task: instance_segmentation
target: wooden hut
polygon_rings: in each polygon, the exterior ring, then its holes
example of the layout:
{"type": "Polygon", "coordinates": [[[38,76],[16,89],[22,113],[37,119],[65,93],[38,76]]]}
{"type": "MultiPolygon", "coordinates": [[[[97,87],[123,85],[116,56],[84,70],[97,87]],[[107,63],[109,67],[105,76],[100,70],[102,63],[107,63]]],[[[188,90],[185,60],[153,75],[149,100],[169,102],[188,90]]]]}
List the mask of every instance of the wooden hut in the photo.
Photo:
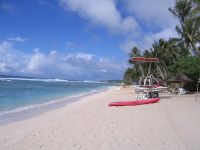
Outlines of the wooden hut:
{"type": "Polygon", "coordinates": [[[172,92],[173,93],[177,93],[177,91],[179,88],[183,88],[185,84],[189,82],[194,82],[192,80],[185,75],[181,73],[177,74],[168,80],[168,81],[170,84],[170,88],[172,92]]]}

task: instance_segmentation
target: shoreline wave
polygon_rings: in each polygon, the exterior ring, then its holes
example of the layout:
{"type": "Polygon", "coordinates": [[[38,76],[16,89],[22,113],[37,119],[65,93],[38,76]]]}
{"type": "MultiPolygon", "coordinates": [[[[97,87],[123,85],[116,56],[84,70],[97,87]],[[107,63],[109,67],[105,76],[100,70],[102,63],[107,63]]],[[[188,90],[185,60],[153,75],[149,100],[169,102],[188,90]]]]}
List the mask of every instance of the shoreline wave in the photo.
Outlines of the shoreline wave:
{"type": "Polygon", "coordinates": [[[29,105],[24,107],[20,107],[12,110],[4,111],[0,112],[0,125],[5,125],[14,122],[27,119],[36,116],[54,109],[60,108],[72,103],[75,102],[79,101],[83,97],[102,92],[113,89],[118,90],[118,87],[116,86],[109,86],[98,89],[92,90],[88,92],[84,92],[74,95],[66,96],[62,97],[64,98],[54,99],[50,101],[38,104],[29,105]]]}
{"type": "Polygon", "coordinates": [[[4,81],[11,82],[12,80],[17,81],[29,81],[44,82],[65,82],[70,83],[70,82],[74,83],[72,82],[77,83],[75,82],[80,83],[100,83],[100,84],[102,83],[103,84],[108,82],[98,81],[91,81],[87,80],[79,81],[74,80],[76,81],[71,80],[61,79],[41,79],[37,78],[39,79],[35,78],[0,78],[0,81],[4,81]]]}
{"type": "Polygon", "coordinates": [[[55,99],[51,100],[47,102],[37,104],[33,104],[22,107],[17,108],[12,110],[4,111],[0,112],[0,118],[5,116],[17,113],[22,113],[20,112],[28,111],[32,109],[39,109],[43,107],[48,107],[50,105],[56,104],[64,102],[66,102],[66,104],[67,104],[72,102],[74,102],[69,100],[76,99],[81,98],[81,97],[96,93],[101,92],[107,89],[108,88],[104,88],[106,89],[94,90],[87,92],[85,92],[74,95],[68,96],[64,96],[63,98],[55,99]]]}

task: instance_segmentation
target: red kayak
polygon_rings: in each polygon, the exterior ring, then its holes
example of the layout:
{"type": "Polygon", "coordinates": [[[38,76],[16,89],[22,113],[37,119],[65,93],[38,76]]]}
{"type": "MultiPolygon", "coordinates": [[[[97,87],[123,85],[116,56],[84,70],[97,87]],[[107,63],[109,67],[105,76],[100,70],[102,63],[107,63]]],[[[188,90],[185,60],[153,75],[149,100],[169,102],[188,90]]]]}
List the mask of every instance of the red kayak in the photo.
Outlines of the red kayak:
{"type": "Polygon", "coordinates": [[[147,104],[156,103],[161,99],[159,98],[148,98],[150,99],[145,99],[133,101],[128,101],[114,102],[110,103],[109,106],[131,106],[140,105],[147,104]]]}

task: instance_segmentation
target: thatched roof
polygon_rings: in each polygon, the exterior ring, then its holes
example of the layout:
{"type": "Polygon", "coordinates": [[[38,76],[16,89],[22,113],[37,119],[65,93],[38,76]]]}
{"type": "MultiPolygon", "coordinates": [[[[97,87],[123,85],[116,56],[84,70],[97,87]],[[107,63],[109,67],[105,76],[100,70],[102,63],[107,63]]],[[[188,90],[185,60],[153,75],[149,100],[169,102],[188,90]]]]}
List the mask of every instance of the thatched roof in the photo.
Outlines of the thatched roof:
{"type": "Polygon", "coordinates": [[[177,74],[177,75],[173,77],[168,80],[170,82],[175,82],[173,83],[178,82],[194,82],[192,80],[185,75],[183,74],[177,74]]]}

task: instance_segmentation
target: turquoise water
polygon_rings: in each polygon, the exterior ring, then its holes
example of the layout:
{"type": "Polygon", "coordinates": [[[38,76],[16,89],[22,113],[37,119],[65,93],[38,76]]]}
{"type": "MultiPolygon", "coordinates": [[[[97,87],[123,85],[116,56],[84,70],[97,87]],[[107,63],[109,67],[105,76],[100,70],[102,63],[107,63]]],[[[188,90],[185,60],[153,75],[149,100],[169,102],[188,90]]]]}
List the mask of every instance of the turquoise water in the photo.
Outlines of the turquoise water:
{"type": "Polygon", "coordinates": [[[63,97],[68,97],[64,99],[62,100],[69,101],[73,98],[78,97],[104,89],[111,85],[107,84],[109,83],[102,82],[76,81],[72,81],[53,79],[36,79],[16,78],[0,78],[0,116],[9,114],[10,113],[18,112],[30,109],[32,109],[35,107],[44,106],[50,104],[57,103],[61,102],[63,97]]]}

